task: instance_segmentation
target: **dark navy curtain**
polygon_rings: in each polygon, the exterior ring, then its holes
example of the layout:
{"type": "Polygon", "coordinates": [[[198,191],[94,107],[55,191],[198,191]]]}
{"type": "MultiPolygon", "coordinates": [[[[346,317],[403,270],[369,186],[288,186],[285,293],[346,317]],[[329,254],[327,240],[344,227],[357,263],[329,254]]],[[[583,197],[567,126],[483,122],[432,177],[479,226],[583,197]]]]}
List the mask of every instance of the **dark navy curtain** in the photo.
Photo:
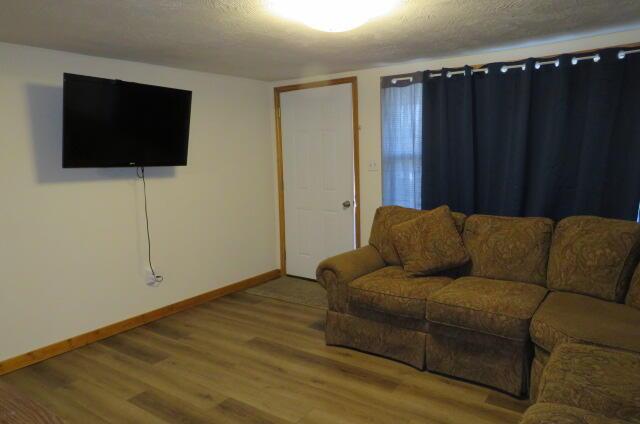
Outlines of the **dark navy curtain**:
{"type": "Polygon", "coordinates": [[[572,58],[586,55],[562,55],[557,63],[535,66],[537,62],[547,62],[555,59],[533,59],[511,63],[488,64],[488,73],[474,72],[467,67],[464,74],[446,75],[451,69],[442,69],[440,77],[429,77],[434,71],[424,72],[423,84],[422,209],[429,209],[444,204],[464,213],[481,213],[512,216],[546,216],[557,220],[570,215],[586,214],[633,220],[637,220],[640,197],[640,54],[628,54],[622,59],[618,57],[619,48],[599,51],[599,60],[588,59],[572,64],[572,58]],[[503,66],[524,65],[524,68],[509,68],[502,72],[503,66]]]}

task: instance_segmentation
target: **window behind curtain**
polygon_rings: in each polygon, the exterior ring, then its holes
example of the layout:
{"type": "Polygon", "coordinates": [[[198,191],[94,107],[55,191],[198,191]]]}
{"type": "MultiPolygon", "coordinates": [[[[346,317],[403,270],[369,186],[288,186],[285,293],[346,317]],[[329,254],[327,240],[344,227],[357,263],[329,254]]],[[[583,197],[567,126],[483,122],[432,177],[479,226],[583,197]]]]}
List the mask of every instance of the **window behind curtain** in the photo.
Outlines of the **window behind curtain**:
{"type": "Polygon", "coordinates": [[[421,155],[422,137],[422,73],[381,78],[382,152],[382,205],[397,205],[420,209],[421,205],[422,153],[421,155]]]}

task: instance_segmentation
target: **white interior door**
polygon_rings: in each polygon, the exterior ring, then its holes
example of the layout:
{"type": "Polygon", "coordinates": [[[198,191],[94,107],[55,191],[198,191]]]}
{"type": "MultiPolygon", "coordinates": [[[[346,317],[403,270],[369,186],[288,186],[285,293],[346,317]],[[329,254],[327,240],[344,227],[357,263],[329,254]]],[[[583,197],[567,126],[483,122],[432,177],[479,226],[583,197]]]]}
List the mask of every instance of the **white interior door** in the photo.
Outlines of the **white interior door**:
{"type": "Polygon", "coordinates": [[[287,274],[314,279],[317,264],[325,258],[353,249],[355,245],[354,181],[352,96],[351,83],[283,92],[280,100],[284,182],[286,258],[287,274]]]}

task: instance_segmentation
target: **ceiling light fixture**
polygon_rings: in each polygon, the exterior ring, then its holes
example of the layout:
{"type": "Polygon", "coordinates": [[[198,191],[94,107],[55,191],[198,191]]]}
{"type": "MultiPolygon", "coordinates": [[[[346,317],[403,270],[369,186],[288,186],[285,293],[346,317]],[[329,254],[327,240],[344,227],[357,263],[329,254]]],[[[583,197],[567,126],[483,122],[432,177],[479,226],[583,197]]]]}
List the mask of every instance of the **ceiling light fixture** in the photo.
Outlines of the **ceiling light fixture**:
{"type": "Polygon", "coordinates": [[[351,30],[364,24],[374,18],[386,14],[399,4],[401,0],[266,0],[266,6],[273,13],[288,19],[298,21],[314,29],[327,32],[342,32],[351,30]]]}

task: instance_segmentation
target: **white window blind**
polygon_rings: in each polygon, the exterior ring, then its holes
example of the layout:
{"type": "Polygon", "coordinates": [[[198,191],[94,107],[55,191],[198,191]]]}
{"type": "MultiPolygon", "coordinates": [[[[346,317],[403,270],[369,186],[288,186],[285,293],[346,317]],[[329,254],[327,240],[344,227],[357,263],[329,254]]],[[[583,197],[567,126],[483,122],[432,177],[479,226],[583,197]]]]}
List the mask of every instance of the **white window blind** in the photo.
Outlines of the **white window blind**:
{"type": "Polygon", "coordinates": [[[421,208],[422,129],[422,93],[421,72],[410,76],[398,77],[386,77],[382,79],[381,92],[382,144],[382,205],[396,205],[414,208],[421,208]]]}

